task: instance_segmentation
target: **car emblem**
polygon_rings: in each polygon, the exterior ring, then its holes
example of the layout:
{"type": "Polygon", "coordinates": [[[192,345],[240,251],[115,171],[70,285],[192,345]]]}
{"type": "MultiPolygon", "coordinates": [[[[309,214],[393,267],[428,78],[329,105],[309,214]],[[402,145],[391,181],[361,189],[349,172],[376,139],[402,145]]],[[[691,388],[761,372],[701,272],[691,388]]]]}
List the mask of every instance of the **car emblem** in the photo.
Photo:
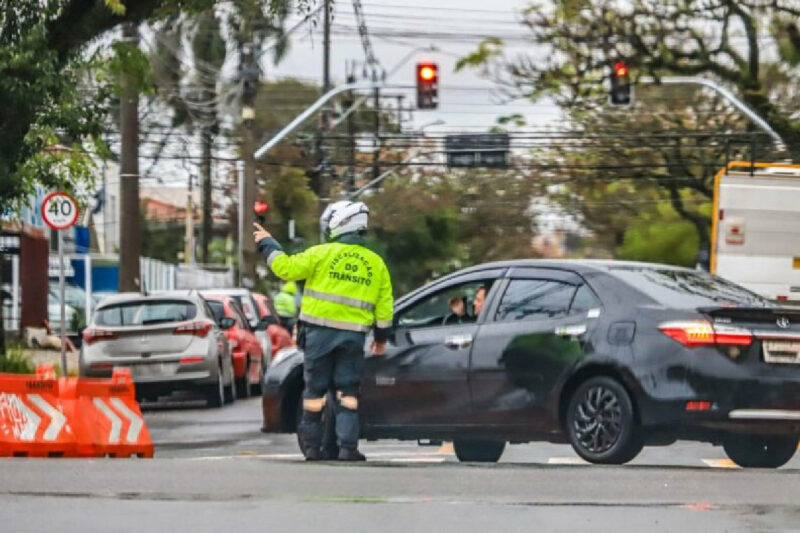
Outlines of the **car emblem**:
{"type": "Polygon", "coordinates": [[[787,329],[791,326],[790,320],[786,317],[779,317],[776,321],[777,326],[783,329],[787,329]]]}

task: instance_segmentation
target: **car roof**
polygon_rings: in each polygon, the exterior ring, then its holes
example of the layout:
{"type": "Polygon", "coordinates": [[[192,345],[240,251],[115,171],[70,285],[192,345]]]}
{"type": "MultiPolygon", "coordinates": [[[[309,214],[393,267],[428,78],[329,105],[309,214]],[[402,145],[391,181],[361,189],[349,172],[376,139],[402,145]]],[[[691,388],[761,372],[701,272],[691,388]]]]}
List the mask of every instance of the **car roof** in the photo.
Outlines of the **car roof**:
{"type": "Polygon", "coordinates": [[[448,276],[499,268],[545,268],[571,270],[580,273],[596,271],[607,271],[615,269],[646,269],[691,271],[691,269],[665,264],[630,261],[595,259],[518,259],[516,260],[507,260],[485,263],[466,268],[453,273],[448,276]]]}
{"type": "Polygon", "coordinates": [[[128,292],[115,294],[106,296],[97,307],[105,307],[113,304],[138,301],[159,300],[166,298],[181,298],[189,300],[194,300],[197,295],[197,291],[193,290],[175,290],[171,291],[161,291],[144,294],[136,292],[128,292]]]}

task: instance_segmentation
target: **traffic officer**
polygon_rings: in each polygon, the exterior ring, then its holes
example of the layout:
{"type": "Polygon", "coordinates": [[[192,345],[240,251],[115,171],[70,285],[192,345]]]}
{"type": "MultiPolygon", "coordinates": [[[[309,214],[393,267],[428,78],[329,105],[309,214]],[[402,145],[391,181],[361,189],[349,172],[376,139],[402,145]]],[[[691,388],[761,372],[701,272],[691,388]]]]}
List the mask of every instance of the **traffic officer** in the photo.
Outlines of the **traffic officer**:
{"type": "Polygon", "coordinates": [[[274,302],[276,312],[280,318],[282,324],[287,331],[292,334],[298,313],[298,309],[295,297],[298,292],[297,284],[293,281],[289,281],[284,283],[280,291],[275,297],[274,302]]]}
{"type": "Polygon", "coordinates": [[[279,243],[261,226],[255,225],[254,239],[274,274],[285,281],[306,280],[299,317],[303,331],[300,343],[305,352],[304,369],[303,415],[298,427],[298,434],[306,460],[322,460],[322,415],[330,383],[335,387],[336,434],[340,450],[338,460],[362,461],[366,458],[357,449],[359,435],[358,396],[364,355],[365,335],[374,326],[374,339],[371,348],[374,355],[384,355],[393,319],[393,296],[389,272],[382,258],[365,247],[364,236],[367,227],[369,210],[363,202],[339,201],[328,206],[320,219],[320,227],[328,242],[312,247],[301,253],[291,256],[284,253],[279,243]]]}

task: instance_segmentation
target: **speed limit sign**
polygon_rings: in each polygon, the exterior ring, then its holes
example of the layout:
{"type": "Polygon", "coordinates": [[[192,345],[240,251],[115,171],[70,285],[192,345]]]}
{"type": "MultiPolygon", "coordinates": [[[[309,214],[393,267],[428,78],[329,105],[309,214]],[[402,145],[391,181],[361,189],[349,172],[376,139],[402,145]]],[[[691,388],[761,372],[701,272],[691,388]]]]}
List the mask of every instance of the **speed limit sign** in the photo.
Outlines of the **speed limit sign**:
{"type": "Polygon", "coordinates": [[[64,192],[54,192],[47,195],[42,202],[41,211],[41,215],[46,224],[54,230],[61,230],[66,229],[74,225],[77,220],[79,212],[76,201],[68,194],[64,192]]]}

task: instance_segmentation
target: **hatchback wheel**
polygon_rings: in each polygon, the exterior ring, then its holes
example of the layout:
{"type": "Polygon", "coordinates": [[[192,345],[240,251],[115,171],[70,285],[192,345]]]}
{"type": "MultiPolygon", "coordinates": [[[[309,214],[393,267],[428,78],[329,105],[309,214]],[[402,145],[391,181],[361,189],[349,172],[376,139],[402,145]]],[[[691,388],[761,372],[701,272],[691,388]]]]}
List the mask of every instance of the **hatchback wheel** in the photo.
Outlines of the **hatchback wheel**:
{"type": "Polygon", "coordinates": [[[737,434],[730,436],[723,440],[723,449],[731,460],[739,466],[747,468],[777,468],[784,465],[792,459],[798,447],[798,436],[789,436],[741,435],[737,434]]]}
{"type": "Polygon", "coordinates": [[[497,462],[503,454],[506,443],[505,441],[481,440],[468,440],[456,439],[453,444],[455,453],[460,462],[497,462]]]}
{"type": "Polygon", "coordinates": [[[635,419],[632,401],[624,387],[611,377],[597,376],[588,380],[578,387],[569,402],[566,415],[566,430],[572,446],[576,453],[588,462],[602,464],[623,464],[633,459],[643,449],[643,440],[635,419]]]}
{"type": "Polygon", "coordinates": [[[231,367],[229,383],[225,388],[225,399],[226,403],[234,403],[237,398],[237,390],[235,381],[235,377],[233,368],[233,364],[231,361],[231,367]]]}
{"type": "Polygon", "coordinates": [[[210,407],[222,407],[225,401],[225,395],[222,368],[219,367],[216,382],[208,387],[206,394],[207,404],[210,407]]]}
{"type": "Polygon", "coordinates": [[[248,380],[250,365],[250,360],[251,359],[247,358],[245,366],[245,371],[243,377],[237,381],[238,396],[242,398],[249,398],[251,395],[251,389],[250,384],[248,380]]]}

